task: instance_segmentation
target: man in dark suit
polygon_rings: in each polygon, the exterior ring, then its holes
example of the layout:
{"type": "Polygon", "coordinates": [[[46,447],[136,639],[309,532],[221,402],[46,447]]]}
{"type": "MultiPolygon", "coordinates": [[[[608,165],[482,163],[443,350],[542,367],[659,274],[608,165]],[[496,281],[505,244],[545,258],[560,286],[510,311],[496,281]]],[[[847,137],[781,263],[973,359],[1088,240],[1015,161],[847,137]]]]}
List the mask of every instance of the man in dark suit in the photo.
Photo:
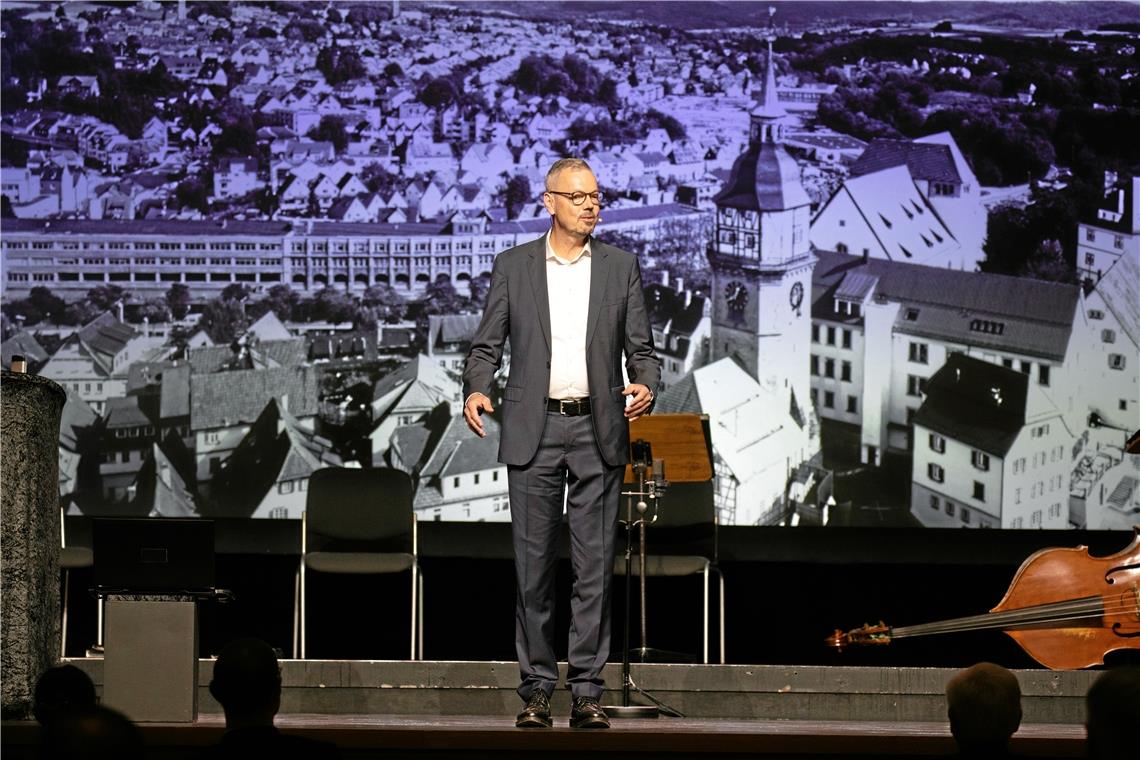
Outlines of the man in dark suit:
{"type": "Polygon", "coordinates": [[[558,679],[553,642],[554,581],[558,539],[564,503],[570,524],[573,577],[567,682],[573,694],[572,728],[606,728],[610,721],[598,703],[603,691],[602,669],[609,655],[611,588],[620,492],[629,446],[629,421],[649,412],[660,374],[660,362],[654,350],[636,256],[592,239],[602,200],[593,172],[582,159],[557,160],[546,176],[544,203],[553,220],[549,233],[496,256],[483,319],[473,339],[464,372],[465,419],[476,435],[485,436],[481,414],[494,411],[488,395],[508,337],[511,344],[510,370],[503,398],[499,460],[507,465],[517,583],[516,640],[521,680],[518,692],[527,705],[515,721],[518,727],[551,727],[549,699],[558,679]],[[622,353],[630,384],[622,379],[622,353]]]}

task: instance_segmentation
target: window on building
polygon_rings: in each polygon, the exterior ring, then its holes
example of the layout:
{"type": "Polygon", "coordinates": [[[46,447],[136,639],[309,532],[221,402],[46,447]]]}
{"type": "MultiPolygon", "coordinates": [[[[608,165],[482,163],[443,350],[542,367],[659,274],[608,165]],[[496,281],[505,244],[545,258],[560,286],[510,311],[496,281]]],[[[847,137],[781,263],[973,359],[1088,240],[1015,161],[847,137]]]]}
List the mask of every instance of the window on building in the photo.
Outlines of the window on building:
{"type": "Polygon", "coordinates": [[[811,388],[810,392],[810,396],[811,402],[813,406],[817,407],[819,406],[818,395],[818,390],[815,388],[811,388]]]}
{"type": "Polygon", "coordinates": [[[975,450],[971,450],[971,464],[977,469],[984,471],[988,471],[990,467],[990,459],[989,455],[983,452],[975,450]]]}
{"type": "Polygon", "coordinates": [[[453,487],[457,489],[460,485],[460,478],[458,477],[453,477],[453,487]]]}
{"type": "Polygon", "coordinates": [[[960,511],[961,522],[965,524],[970,524],[970,514],[969,510],[963,507],[960,511]]]}
{"type": "Polygon", "coordinates": [[[851,382],[851,363],[848,361],[841,361],[841,372],[840,377],[841,381],[847,382],[851,382]]]}
{"type": "Polygon", "coordinates": [[[978,481],[974,481],[973,486],[972,497],[976,500],[985,501],[985,488],[984,484],[978,481]]]}
{"type": "Polygon", "coordinates": [[[1110,369],[1119,370],[1123,370],[1125,367],[1125,356],[1122,354],[1114,354],[1109,354],[1108,361],[1108,365],[1110,369]]]}
{"type": "Polygon", "coordinates": [[[930,508],[937,510],[941,507],[940,498],[936,495],[931,493],[930,498],[930,508]]]}
{"type": "Polygon", "coordinates": [[[1034,511],[1031,515],[1030,524],[1031,527],[1040,527],[1042,524],[1042,510],[1039,509],[1034,511]]]}
{"type": "Polygon", "coordinates": [[[939,465],[935,463],[928,463],[928,475],[929,479],[935,482],[940,483],[944,482],[944,469],[939,465]]]}
{"type": "Polygon", "coordinates": [[[908,357],[911,362],[924,364],[928,364],[928,344],[915,342],[909,342],[909,352],[908,357]]]}
{"type": "Polygon", "coordinates": [[[1102,342],[1107,343],[1115,343],[1115,331],[1111,329],[1104,329],[1101,333],[1101,338],[1102,342]]]}
{"type": "Polygon", "coordinates": [[[847,407],[846,411],[853,414],[857,413],[857,397],[850,394],[847,398],[847,407]]]}
{"type": "Polygon", "coordinates": [[[819,356],[812,354],[810,357],[810,374],[814,376],[818,376],[819,372],[819,356]]]}
{"type": "Polygon", "coordinates": [[[1118,235],[1114,237],[1114,247],[1117,249],[1123,249],[1123,237],[1118,235]]]}
{"type": "Polygon", "coordinates": [[[499,479],[499,472],[500,471],[496,470],[492,472],[492,481],[496,483],[499,479]]]}
{"type": "Polygon", "coordinates": [[[811,340],[814,344],[819,342],[819,334],[820,332],[818,324],[812,324],[811,333],[811,340]]]}
{"type": "Polygon", "coordinates": [[[920,311],[920,309],[908,308],[905,313],[905,319],[908,321],[917,321],[920,311]]]}
{"type": "Polygon", "coordinates": [[[830,391],[824,391],[824,407],[830,409],[834,408],[834,393],[830,391]]]}
{"type": "Polygon", "coordinates": [[[294,485],[293,481],[283,481],[278,483],[278,493],[284,495],[293,493],[294,489],[294,485]]]}
{"type": "Polygon", "coordinates": [[[1125,399],[1119,399],[1118,406],[1120,411],[1127,411],[1128,407],[1128,401],[1125,399]]]}
{"type": "Polygon", "coordinates": [[[1021,488],[1015,488],[1014,493],[1014,504],[1021,504],[1021,488]]]}
{"type": "Polygon", "coordinates": [[[835,363],[833,358],[826,358],[824,364],[824,376],[828,378],[834,378],[835,363]]]}
{"type": "Polygon", "coordinates": [[[1022,360],[1020,363],[1020,373],[1028,375],[1031,371],[1032,363],[1028,361],[1022,360]]]}
{"type": "Polygon", "coordinates": [[[1095,264],[1095,254],[1090,252],[1085,253],[1084,261],[1086,266],[1092,268],[1095,264]]]}
{"type": "Polygon", "coordinates": [[[956,511],[956,504],[948,499],[945,503],[945,511],[947,515],[953,517],[956,511]]]}
{"type": "Polygon", "coordinates": [[[847,329],[842,329],[842,347],[845,349],[850,349],[852,346],[852,331],[847,329]]]}
{"type": "Polygon", "coordinates": [[[1038,367],[1039,371],[1039,377],[1038,379],[1039,385],[1047,387],[1050,385],[1050,375],[1051,369],[1049,365],[1040,364],[1038,367]]]}
{"type": "Polygon", "coordinates": [[[1090,309],[1088,312],[1089,319],[1094,320],[1103,320],[1105,316],[1103,311],[1098,309],[1090,309]]]}
{"type": "Polygon", "coordinates": [[[944,437],[935,433],[931,433],[929,436],[929,445],[930,449],[938,453],[944,453],[946,442],[944,437]]]}
{"type": "Polygon", "coordinates": [[[475,485],[478,485],[480,481],[480,474],[475,472],[474,477],[474,481],[473,481],[475,485]]]}
{"type": "Polygon", "coordinates": [[[835,346],[836,328],[833,326],[828,326],[827,329],[827,340],[826,338],[827,345],[835,346]]]}
{"type": "Polygon", "coordinates": [[[1085,238],[1087,242],[1095,242],[1095,232],[1093,229],[1087,228],[1085,230],[1085,238]]]}
{"type": "Polygon", "coordinates": [[[924,393],[927,385],[927,378],[912,375],[908,375],[907,395],[917,397],[924,393]]]}

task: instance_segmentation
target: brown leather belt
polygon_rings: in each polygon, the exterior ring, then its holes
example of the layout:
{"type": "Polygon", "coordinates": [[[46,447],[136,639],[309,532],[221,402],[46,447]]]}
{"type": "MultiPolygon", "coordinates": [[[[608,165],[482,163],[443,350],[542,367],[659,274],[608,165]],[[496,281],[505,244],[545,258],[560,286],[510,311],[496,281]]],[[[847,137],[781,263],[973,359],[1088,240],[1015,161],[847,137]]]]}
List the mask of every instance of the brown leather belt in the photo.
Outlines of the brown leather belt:
{"type": "Polygon", "coordinates": [[[547,404],[547,411],[554,412],[566,416],[577,416],[591,414],[591,406],[589,397],[576,399],[548,399],[547,404]]]}

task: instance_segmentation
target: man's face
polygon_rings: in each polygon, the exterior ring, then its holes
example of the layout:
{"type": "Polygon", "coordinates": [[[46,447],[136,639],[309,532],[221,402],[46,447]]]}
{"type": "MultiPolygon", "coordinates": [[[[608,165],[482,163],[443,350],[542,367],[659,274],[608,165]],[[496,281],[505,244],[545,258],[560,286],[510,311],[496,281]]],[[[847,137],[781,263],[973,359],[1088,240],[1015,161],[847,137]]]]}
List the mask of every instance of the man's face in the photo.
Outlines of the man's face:
{"type": "Polygon", "coordinates": [[[569,195],[576,192],[589,194],[598,192],[598,184],[592,172],[587,169],[564,169],[553,178],[552,186],[544,194],[544,205],[553,218],[554,224],[566,232],[576,236],[584,237],[592,233],[598,221],[599,203],[587,194],[581,205],[575,205],[569,195]]]}

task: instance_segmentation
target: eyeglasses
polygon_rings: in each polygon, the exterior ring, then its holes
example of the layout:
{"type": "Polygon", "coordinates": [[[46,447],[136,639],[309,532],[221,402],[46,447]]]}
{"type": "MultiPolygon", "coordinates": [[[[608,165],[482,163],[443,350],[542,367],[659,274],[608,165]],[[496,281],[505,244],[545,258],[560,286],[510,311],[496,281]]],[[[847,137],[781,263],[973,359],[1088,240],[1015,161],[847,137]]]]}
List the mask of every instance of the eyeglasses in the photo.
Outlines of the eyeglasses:
{"type": "Polygon", "coordinates": [[[604,196],[599,190],[591,193],[585,193],[580,191],[570,192],[546,190],[547,193],[563,196],[569,198],[572,204],[576,206],[582,206],[588,196],[596,205],[601,205],[604,201],[604,196]]]}

